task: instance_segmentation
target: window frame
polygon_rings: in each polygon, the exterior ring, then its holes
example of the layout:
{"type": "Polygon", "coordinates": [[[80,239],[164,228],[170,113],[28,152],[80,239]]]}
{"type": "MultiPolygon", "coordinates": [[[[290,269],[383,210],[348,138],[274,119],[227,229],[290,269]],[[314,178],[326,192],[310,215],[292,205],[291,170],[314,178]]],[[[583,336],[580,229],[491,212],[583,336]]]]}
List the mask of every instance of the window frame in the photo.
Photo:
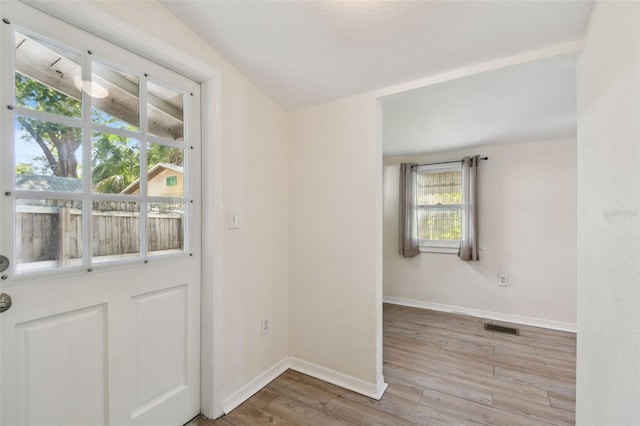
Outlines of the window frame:
{"type": "MultiPolygon", "coordinates": [[[[458,254],[460,244],[460,240],[428,240],[418,239],[420,252],[433,253],[458,254]]],[[[462,163],[443,163],[441,164],[429,164],[416,166],[416,179],[421,174],[438,173],[456,171],[462,172],[462,163]]],[[[418,205],[416,201],[414,204],[414,213],[416,216],[416,228],[418,223],[417,216],[418,209],[422,209],[457,208],[462,211],[462,204],[451,204],[439,206],[434,206],[418,205]]],[[[414,200],[417,200],[417,181],[414,186],[416,192],[414,195],[414,200]]]]}
{"type": "MultiPolygon", "coordinates": [[[[13,142],[2,150],[0,156],[10,158],[13,166],[2,170],[2,182],[11,187],[1,202],[13,204],[12,213],[2,215],[1,222],[6,229],[13,229],[16,219],[16,199],[82,201],[82,231],[83,251],[79,265],[60,265],[35,269],[18,268],[17,262],[12,262],[7,272],[15,283],[26,281],[73,275],[87,271],[121,269],[147,263],[150,258],[161,257],[163,261],[187,257],[194,249],[190,236],[191,220],[194,214],[195,182],[200,179],[200,169],[190,171],[199,162],[193,146],[188,142],[191,134],[200,133],[200,83],[173,70],[104,40],[92,37],[88,40],[22,20],[2,25],[3,36],[1,57],[3,62],[2,97],[8,99],[13,108],[2,113],[3,139],[13,142]],[[140,79],[138,130],[133,131],[106,126],[91,121],[91,109],[93,104],[89,95],[82,90],[82,115],[78,117],[68,117],[21,107],[16,102],[13,78],[16,68],[14,42],[15,31],[25,35],[77,54],[81,57],[81,76],[92,76],[92,64],[96,62],[132,74],[140,79]],[[79,192],[40,191],[22,190],[15,187],[15,177],[14,120],[18,115],[57,123],[82,129],[82,144],[79,150],[82,167],[85,171],[82,175],[83,189],[79,192]],[[134,195],[115,194],[95,192],[91,186],[91,150],[93,145],[92,136],[94,132],[102,132],[137,139],[140,151],[140,181],[145,193],[134,195]],[[92,255],[92,206],[94,201],[119,201],[139,203],[140,248],[136,256],[104,261],[95,261],[99,256],[92,255]],[[179,197],[151,196],[146,192],[147,178],[146,151],[150,143],[183,149],[184,155],[183,195],[179,197]],[[149,82],[183,95],[183,121],[184,135],[181,141],[150,135],[146,128],[147,91],[143,89],[149,82]],[[151,252],[147,232],[149,211],[148,206],[155,203],[174,203],[183,205],[182,246],[179,252],[161,253],[151,252]]],[[[10,253],[13,260],[17,259],[16,236],[14,232],[10,232],[1,244],[3,252],[10,253]]],[[[68,33],[80,31],[73,27],[68,33]]]]}

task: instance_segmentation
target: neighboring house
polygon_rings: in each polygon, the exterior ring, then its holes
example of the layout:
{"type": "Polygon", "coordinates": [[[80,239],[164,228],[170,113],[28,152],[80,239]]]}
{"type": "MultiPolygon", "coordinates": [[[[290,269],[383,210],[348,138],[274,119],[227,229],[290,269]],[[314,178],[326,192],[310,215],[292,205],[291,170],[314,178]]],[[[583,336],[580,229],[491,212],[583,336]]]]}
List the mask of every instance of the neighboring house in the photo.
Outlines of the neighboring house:
{"type": "Polygon", "coordinates": [[[61,192],[78,192],[82,191],[82,181],[80,178],[76,178],[53,176],[20,174],[16,176],[16,189],[21,190],[39,190],[61,192]]]}
{"type": "MultiPolygon", "coordinates": [[[[167,163],[158,163],[148,171],[148,189],[149,195],[154,196],[180,197],[183,193],[183,167],[167,163]]],[[[62,192],[82,192],[82,179],[56,176],[33,175],[20,174],[16,176],[16,189],[22,190],[26,190],[62,192]]],[[[140,182],[138,178],[124,189],[121,193],[126,194],[139,194],[140,182]]]]}
{"type": "MultiPolygon", "coordinates": [[[[153,196],[181,197],[183,193],[183,166],[166,163],[158,163],[147,172],[148,184],[148,195],[153,196]]],[[[138,178],[120,193],[127,194],[138,194],[140,189],[140,182],[138,178]]]]}

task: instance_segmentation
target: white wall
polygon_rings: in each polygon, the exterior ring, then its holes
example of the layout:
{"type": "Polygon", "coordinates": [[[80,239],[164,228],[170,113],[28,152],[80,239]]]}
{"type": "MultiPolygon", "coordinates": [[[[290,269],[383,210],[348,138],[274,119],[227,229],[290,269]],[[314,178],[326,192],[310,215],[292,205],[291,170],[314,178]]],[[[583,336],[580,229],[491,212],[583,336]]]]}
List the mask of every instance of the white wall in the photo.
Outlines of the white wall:
{"type": "Polygon", "coordinates": [[[291,112],[289,116],[290,164],[290,293],[291,355],[373,384],[381,378],[380,336],[381,322],[381,211],[381,146],[377,133],[377,102],[373,95],[362,95],[291,112]]]}
{"type": "Polygon", "coordinates": [[[576,423],[582,425],[640,425],[640,2],[601,2],[595,6],[578,66],[578,321],[577,400],[576,423]]]}
{"type": "Polygon", "coordinates": [[[222,75],[223,196],[225,207],[241,211],[241,230],[224,232],[224,397],[232,396],[288,355],[354,379],[359,388],[382,389],[381,321],[382,281],[382,239],[381,142],[379,138],[379,109],[374,95],[358,96],[287,114],[156,2],[104,2],[97,4],[103,9],[220,70],[222,75]],[[262,338],[259,326],[261,316],[271,316],[272,333],[262,338]]]}
{"type": "Polygon", "coordinates": [[[576,139],[567,139],[492,146],[427,155],[385,159],[384,172],[384,297],[415,300],[417,306],[442,305],[464,312],[486,311],[501,315],[497,317],[546,326],[575,330],[576,316],[576,139]],[[479,164],[479,232],[480,262],[462,262],[455,254],[423,253],[407,260],[398,254],[398,165],[402,160],[420,163],[451,160],[474,154],[487,155],[490,159],[479,164]],[[497,285],[499,273],[509,274],[509,287],[501,287],[497,285]]]}
{"type": "Polygon", "coordinates": [[[221,102],[223,159],[223,207],[238,209],[241,214],[239,230],[224,230],[223,254],[224,308],[224,366],[223,389],[225,399],[289,354],[288,178],[287,117],[285,112],[157,2],[104,2],[94,3],[102,9],[219,70],[221,74],[221,102]],[[268,335],[261,337],[260,320],[263,316],[270,317],[272,329],[268,335]]]}

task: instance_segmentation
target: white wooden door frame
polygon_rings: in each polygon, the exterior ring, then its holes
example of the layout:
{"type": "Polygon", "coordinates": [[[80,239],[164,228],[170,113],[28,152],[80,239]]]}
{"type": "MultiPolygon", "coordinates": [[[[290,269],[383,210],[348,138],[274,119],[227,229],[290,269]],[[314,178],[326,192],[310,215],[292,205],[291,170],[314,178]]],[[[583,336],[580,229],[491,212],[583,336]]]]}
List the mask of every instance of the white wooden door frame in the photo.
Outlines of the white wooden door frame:
{"type": "Polygon", "coordinates": [[[222,347],[223,339],[222,316],[222,233],[224,225],[222,203],[222,154],[220,109],[221,75],[218,70],[205,63],[162,41],[86,2],[52,2],[33,0],[20,0],[24,3],[153,61],[194,80],[201,83],[202,151],[202,239],[201,336],[201,412],[209,418],[216,418],[222,415],[222,347]]]}

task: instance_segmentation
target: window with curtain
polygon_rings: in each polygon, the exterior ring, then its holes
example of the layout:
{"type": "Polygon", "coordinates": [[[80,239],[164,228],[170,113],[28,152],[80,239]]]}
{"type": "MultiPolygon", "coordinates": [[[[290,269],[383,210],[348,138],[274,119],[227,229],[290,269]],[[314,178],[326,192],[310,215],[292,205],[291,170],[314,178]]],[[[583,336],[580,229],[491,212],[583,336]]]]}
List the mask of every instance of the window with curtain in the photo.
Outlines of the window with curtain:
{"type": "Polygon", "coordinates": [[[438,165],[418,166],[416,177],[415,219],[417,226],[418,240],[421,251],[457,253],[460,245],[461,235],[462,173],[461,164],[444,164],[438,165]]]}
{"type": "Polygon", "coordinates": [[[466,261],[478,261],[478,172],[479,160],[489,158],[477,156],[463,158],[461,163],[452,162],[421,165],[410,163],[401,163],[399,181],[399,254],[407,259],[424,252],[457,253],[460,259],[466,261]]]}

